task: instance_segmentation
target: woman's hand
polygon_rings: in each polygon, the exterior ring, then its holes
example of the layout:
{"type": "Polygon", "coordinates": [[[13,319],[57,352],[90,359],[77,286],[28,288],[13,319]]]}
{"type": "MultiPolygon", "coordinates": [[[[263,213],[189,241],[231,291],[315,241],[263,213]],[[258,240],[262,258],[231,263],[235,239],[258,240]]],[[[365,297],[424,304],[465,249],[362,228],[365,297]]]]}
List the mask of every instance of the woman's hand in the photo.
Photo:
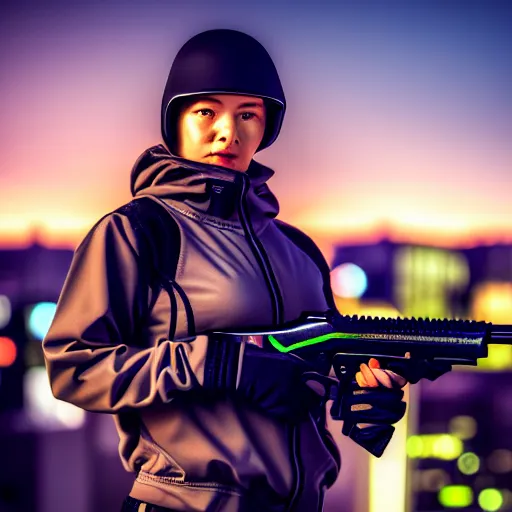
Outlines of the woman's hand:
{"type": "MultiPolygon", "coordinates": [[[[390,389],[403,388],[408,382],[405,378],[390,370],[382,369],[378,360],[372,357],[367,364],[360,364],[360,370],[355,377],[358,385],[363,388],[367,388],[383,386],[390,389]]],[[[408,353],[406,357],[410,356],[408,353]]]]}

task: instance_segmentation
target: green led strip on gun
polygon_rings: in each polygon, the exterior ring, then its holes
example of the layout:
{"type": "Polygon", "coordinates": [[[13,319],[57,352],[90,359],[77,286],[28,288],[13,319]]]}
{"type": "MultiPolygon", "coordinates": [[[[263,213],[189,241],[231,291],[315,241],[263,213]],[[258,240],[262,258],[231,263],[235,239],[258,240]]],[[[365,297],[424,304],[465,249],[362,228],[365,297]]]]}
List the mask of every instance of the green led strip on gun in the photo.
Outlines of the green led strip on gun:
{"type": "Polygon", "coordinates": [[[463,344],[471,344],[480,343],[484,340],[482,336],[470,338],[466,337],[456,337],[450,336],[436,337],[415,335],[395,334],[361,333],[362,334],[333,332],[328,334],[318,336],[285,346],[271,334],[268,335],[268,340],[275,349],[282,353],[287,353],[297,349],[321,343],[333,339],[387,341],[429,342],[463,344]]]}
{"type": "Polygon", "coordinates": [[[283,345],[272,335],[268,335],[268,340],[272,345],[277,350],[282,353],[287,353],[294,350],[304,347],[313,345],[327,341],[331,339],[360,339],[362,336],[358,334],[334,333],[319,336],[299,342],[292,344],[287,347],[283,345]]]}

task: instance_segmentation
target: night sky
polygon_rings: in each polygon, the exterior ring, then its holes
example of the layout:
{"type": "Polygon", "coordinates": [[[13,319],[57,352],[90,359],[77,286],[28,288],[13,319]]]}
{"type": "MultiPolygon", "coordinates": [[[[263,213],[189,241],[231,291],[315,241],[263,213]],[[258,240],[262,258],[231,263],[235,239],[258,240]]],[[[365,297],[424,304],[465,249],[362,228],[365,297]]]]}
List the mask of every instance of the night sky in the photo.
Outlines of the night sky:
{"type": "Polygon", "coordinates": [[[0,245],[23,245],[35,228],[44,244],[73,247],[100,217],[130,200],[129,173],[136,158],[149,146],[160,143],[160,99],[174,55],[188,38],[210,28],[233,28],[252,34],[267,48],[277,66],[287,98],[288,108],[280,138],[255,158],[277,171],[269,184],[281,202],[281,218],[304,229],[319,242],[369,240],[384,236],[450,245],[512,240],[512,9],[510,2],[432,1],[395,2],[391,1],[214,2],[146,0],[51,2],[2,2],[0,19],[0,245]]]}

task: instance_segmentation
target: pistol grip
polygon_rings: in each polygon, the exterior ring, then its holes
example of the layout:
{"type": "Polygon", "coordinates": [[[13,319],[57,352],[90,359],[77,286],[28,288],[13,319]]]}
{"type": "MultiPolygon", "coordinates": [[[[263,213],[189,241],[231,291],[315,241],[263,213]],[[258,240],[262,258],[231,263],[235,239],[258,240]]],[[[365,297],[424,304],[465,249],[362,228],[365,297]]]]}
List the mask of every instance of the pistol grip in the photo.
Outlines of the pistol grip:
{"type": "Polygon", "coordinates": [[[395,427],[391,425],[373,425],[362,428],[347,419],[343,418],[342,409],[343,394],[348,391],[359,368],[361,363],[367,362],[368,357],[357,356],[346,354],[337,354],[333,359],[333,368],[339,380],[338,392],[330,410],[331,415],[333,419],[343,419],[342,433],[350,438],[369,452],[376,457],[381,457],[390,441],[395,431],[395,427]]]}

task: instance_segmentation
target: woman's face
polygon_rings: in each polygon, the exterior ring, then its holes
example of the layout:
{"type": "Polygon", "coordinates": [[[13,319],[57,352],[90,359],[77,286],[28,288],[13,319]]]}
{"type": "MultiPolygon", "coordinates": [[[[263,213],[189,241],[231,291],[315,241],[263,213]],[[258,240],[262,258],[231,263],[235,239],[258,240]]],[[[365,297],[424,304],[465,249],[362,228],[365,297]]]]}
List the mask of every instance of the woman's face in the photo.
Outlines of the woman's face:
{"type": "Polygon", "coordinates": [[[237,171],[246,171],[264,135],[266,118],[265,106],[263,100],[257,97],[227,94],[215,94],[213,95],[199,95],[193,98],[185,106],[181,112],[178,121],[178,156],[189,160],[222,166],[237,171]]]}

